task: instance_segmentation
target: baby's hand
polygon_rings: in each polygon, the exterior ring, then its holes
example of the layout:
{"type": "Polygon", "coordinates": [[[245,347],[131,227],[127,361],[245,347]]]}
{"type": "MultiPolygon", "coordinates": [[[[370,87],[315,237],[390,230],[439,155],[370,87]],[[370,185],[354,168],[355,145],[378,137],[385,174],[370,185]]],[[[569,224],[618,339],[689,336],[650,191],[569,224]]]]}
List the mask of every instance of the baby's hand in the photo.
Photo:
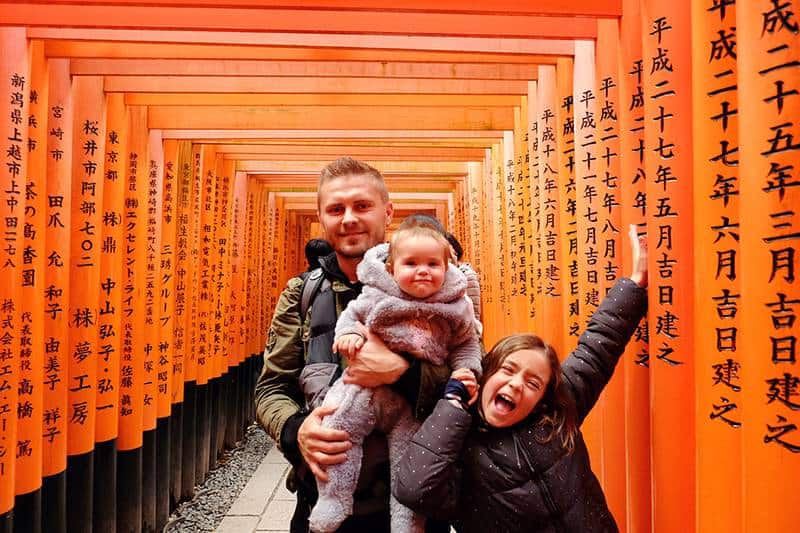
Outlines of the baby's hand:
{"type": "Polygon", "coordinates": [[[476,401],[479,389],[476,377],[472,370],[465,368],[460,368],[451,373],[451,378],[459,381],[466,387],[469,398],[467,405],[471,405],[476,401]]]}
{"type": "Polygon", "coordinates": [[[361,334],[355,333],[348,334],[345,334],[340,336],[334,341],[333,348],[334,353],[338,352],[341,355],[349,359],[353,359],[364,344],[365,340],[361,334]]]}

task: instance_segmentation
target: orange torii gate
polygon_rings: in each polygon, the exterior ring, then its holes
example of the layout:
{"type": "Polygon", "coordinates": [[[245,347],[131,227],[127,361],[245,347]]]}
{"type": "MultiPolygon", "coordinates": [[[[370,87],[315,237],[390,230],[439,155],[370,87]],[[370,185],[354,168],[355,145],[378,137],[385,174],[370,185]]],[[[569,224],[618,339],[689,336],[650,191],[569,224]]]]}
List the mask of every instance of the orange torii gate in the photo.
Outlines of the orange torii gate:
{"type": "Polygon", "coordinates": [[[650,251],[650,308],[607,390],[583,428],[593,464],[619,526],[626,531],[737,531],[789,529],[798,519],[800,373],[797,369],[798,174],[798,11],[795,3],[643,0],[495,2],[489,7],[460,0],[395,2],[389,11],[378,0],[228,1],[223,8],[204,0],[87,0],[79,4],[55,1],[0,3],[0,111],[4,125],[0,210],[2,214],[0,325],[0,514],[1,526],[30,531],[157,529],[176,502],[190,498],[223,449],[237,442],[253,417],[251,393],[274,303],[286,280],[304,268],[301,245],[321,230],[315,220],[315,176],[324,164],[344,153],[368,161],[385,174],[399,217],[417,211],[435,214],[458,237],[482,281],[485,344],[516,331],[538,331],[566,355],[610,282],[631,267],[623,234],[630,223],[647,233],[650,251]]]}

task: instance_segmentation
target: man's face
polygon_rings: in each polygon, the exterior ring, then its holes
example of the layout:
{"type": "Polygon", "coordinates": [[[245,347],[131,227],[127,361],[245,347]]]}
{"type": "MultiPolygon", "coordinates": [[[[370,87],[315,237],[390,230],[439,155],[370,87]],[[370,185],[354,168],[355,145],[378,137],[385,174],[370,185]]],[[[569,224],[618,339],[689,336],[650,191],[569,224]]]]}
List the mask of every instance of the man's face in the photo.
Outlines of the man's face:
{"type": "Polygon", "coordinates": [[[318,192],[319,204],[319,220],[325,232],[326,238],[332,245],[338,255],[347,259],[360,259],[368,249],[385,241],[385,229],[391,221],[393,210],[391,202],[384,202],[373,178],[367,175],[352,175],[335,178],[324,183],[318,192]]]}

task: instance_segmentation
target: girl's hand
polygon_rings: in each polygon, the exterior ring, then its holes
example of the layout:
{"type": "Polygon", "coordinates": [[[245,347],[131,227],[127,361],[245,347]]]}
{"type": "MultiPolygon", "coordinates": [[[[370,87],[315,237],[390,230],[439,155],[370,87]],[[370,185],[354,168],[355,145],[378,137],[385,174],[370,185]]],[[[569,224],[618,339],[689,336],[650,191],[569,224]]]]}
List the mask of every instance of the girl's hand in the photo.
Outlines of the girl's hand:
{"type": "Polygon", "coordinates": [[[466,405],[471,406],[477,399],[479,388],[476,377],[472,370],[465,368],[456,369],[451,375],[451,379],[459,380],[466,388],[470,398],[466,405]]]}
{"type": "Polygon", "coordinates": [[[341,355],[349,359],[354,358],[364,344],[365,340],[362,334],[352,333],[342,335],[334,341],[333,348],[334,353],[338,352],[341,355]]]}
{"type": "Polygon", "coordinates": [[[647,240],[646,235],[639,235],[635,224],[629,225],[629,237],[631,248],[631,252],[633,273],[629,276],[636,283],[642,288],[646,288],[648,283],[648,259],[647,240]]]}

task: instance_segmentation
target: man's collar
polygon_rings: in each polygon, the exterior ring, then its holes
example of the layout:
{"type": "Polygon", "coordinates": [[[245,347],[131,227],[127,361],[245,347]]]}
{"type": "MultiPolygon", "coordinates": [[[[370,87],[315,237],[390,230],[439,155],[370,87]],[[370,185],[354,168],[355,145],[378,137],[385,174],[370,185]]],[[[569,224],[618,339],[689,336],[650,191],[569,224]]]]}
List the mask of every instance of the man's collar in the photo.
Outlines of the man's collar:
{"type": "Polygon", "coordinates": [[[358,288],[361,286],[360,282],[350,282],[346,275],[342,272],[338,263],[337,257],[335,251],[330,254],[320,258],[320,263],[322,270],[326,273],[328,277],[338,280],[350,287],[354,288],[358,288]]]}

